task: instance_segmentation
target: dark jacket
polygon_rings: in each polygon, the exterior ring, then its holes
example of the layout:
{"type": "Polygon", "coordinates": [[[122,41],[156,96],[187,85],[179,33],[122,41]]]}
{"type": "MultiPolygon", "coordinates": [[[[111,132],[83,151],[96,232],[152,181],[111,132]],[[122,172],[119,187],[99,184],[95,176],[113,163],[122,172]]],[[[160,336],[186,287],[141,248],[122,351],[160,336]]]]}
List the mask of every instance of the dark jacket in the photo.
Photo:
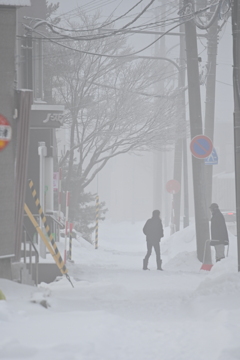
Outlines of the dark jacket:
{"type": "Polygon", "coordinates": [[[228,235],[228,233],[224,217],[220,210],[219,209],[215,209],[212,214],[211,223],[211,236],[212,240],[218,240],[220,244],[228,244],[229,240],[228,235]]]}
{"type": "Polygon", "coordinates": [[[153,216],[150,220],[149,218],[143,228],[143,232],[146,236],[147,243],[148,242],[149,242],[153,244],[159,242],[162,236],[163,237],[164,235],[163,230],[162,223],[161,219],[157,216],[158,217],[153,216]]]}

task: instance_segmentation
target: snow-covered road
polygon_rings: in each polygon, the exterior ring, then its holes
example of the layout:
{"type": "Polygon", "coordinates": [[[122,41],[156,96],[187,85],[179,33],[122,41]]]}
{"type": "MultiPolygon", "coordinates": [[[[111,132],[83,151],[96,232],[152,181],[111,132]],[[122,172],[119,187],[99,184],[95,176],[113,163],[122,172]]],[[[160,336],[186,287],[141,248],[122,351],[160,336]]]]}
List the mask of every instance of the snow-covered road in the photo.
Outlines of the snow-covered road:
{"type": "Polygon", "coordinates": [[[236,238],[231,236],[230,256],[223,261],[214,265],[210,273],[199,271],[201,265],[196,258],[195,247],[194,225],[170,237],[166,234],[161,244],[164,272],[156,271],[154,253],[149,262],[150,271],[142,271],[142,262],[147,247],[142,232],[142,224],[117,224],[105,223],[100,230],[99,250],[94,250],[91,245],[82,240],[74,240],[73,249],[73,264],[68,263],[69,273],[74,285],[74,289],[65,278],[50,284],[41,284],[38,289],[13,283],[0,278],[0,287],[6,295],[7,301],[0,301],[0,359],[67,360],[208,360],[233,360],[240,359],[240,279],[237,271],[236,248],[236,238]],[[50,306],[47,310],[37,302],[44,298],[50,306]],[[32,298],[37,303],[31,303],[32,298]]]}

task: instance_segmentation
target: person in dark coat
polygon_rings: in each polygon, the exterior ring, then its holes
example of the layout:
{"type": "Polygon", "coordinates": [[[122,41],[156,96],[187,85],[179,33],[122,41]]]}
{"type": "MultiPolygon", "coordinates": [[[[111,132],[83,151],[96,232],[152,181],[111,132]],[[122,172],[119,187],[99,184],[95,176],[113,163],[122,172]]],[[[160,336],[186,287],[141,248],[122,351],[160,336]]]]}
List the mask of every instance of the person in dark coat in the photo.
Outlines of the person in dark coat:
{"type": "Polygon", "coordinates": [[[152,218],[148,219],[146,223],[143,228],[143,232],[146,236],[147,248],[147,253],[144,259],[143,260],[143,270],[148,270],[147,265],[148,267],[148,261],[152,251],[153,246],[156,254],[157,269],[159,270],[163,270],[161,264],[162,266],[162,261],[160,255],[160,241],[163,236],[164,236],[162,222],[160,218],[160,211],[158,210],[154,210],[152,214],[152,218]]]}
{"type": "Polygon", "coordinates": [[[229,241],[227,228],[226,225],[225,219],[219,208],[218,204],[214,203],[210,204],[210,209],[212,213],[211,222],[211,245],[214,245],[216,253],[216,261],[220,261],[221,259],[225,258],[224,249],[225,251],[224,245],[228,245],[229,241]]]}

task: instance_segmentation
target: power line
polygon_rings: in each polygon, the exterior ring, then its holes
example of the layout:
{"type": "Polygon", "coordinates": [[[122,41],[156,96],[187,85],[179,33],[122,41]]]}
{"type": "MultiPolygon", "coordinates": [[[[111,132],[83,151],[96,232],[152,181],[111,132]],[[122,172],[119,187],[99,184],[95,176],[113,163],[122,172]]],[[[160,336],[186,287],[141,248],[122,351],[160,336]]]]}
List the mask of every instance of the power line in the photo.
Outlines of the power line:
{"type": "MultiPolygon", "coordinates": [[[[142,12],[129,23],[122,27],[122,28],[115,30],[108,30],[108,34],[85,36],[73,36],[62,34],[55,30],[53,29],[56,28],[65,31],[72,31],[76,32],[83,31],[87,31],[89,32],[89,30],[77,29],[68,29],[60,27],[56,25],[52,24],[47,21],[40,19],[33,19],[40,21],[32,28],[26,25],[24,26],[30,30],[31,30],[43,24],[45,24],[50,28],[53,33],[60,35],[64,37],[73,39],[74,40],[94,40],[115,35],[120,33],[120,34],[124,33],[130,29],[126,30],[124,30],[128,27],[138,19],[155,0],[151,0],[151,2],[144,8],[142,12]]],[[[209,6],[208,6],[203,9],[202,9],[195,11],[197,12],[184,14],[185,8],[179,12],[181,16],[171,19],[167,19],[163,21],[164,23],[169,22],[178,22],[183,18],[184,18],[189,21],[190,20],[196,15],[205,11],[211,7],[209,6]]],[[[160,22],[156,22],[148,24],[148,26],[152,25],[156,26],[163,22],[158,21],[160,22]]],[[[143,27],[141,26],[137,26],[137,28],[143,27]]],[[[96,30],[100,30],[99,26],[96,30]]],[[[222,1],[224,0],[219,0],[222,1]]]]}
{"type": "Polygon", "coordinates": [[[115,22],[119,20],[128,14],[141,3],[142,3],[143,0],[140,0],[139,2],[135,4],[135,5],[126,12],[120,16],[108,23],[103,25],[103,26],[99,28],[102,28],[104,26],[108,26],[115,22]]]}
{"type": "MultiPolygon", "coordinates": [[[[54,30],[54,28],[58,28],[63,30],[66,31],[72,31],[77,32],[83,30],[71,29],[67,29],[61,28],[49,23],[50,22],[40,19],[33,19],[38,21],[39,22],[34,25],[36,26],[31,27],[25,24],[25,28],[31,31],[33,31],[38,27],[41,25],[46,25],[50,28],[53,33],[61,36],[60,40],[61,39],[66,38],[66,39],[79,40],[85,41],[94,40],[110,37],[116,35],[122,35],[135,30],[133,29],[145,28],[150,25],[158,26],[163,22],[156,22],[140,26],[134,27],[127,29],[122,28],[120,29],[108,31],[109,32],[101,35],[81,36],[72,36],[64,34],[59,33],[58,31],[54,30]]],[[[176,18],[170,19],[163,21],[165,22],[167,21],[173,23],[179,22],[180,18],[178,17],[176,18]]],[[[186,17],[187,21],[191,20],[188,15],[186,16],[182,16],[182,18],[186,17]]],[[[88,31],[90,30],[86,30],[84,31],[88,31]]]]}
{"type": "Polygon", "coordinates": [[[229,84],[218,80],[216,80],[216,82],[229,86],[233,87],[233,84],[229,84]]]}
{"type": "MultiPolygon", "coordinates": [[[[171,31],[183,24],[185,23],[185,21],[183,22],[178,24],[171,28],[165,32],[151,43],[145,47],[140,50],[129,54],[121,55],[114,55],[104,54],[94,53],[77,49],[71,47],[60,43],[56,41],[52,40],[52,38],[49,38],[42,33],[41,33],[34,29],[29,28],[29,30],[30,30],[46,38],[51,42],[59,45],[60,46],[64,47],[77,52],[84,53],[90,55],[98,56],[102,57],[115,58],[126,58],[131,56],[136,55],[142,52],[150,47],[171,31]]],[[[187,21],[190,21],[189,17],[187,21]]]]}
{"type": "MultiPolygon", "coordinates": [[[[151,0],[147,6],[131,21],[118,30],[110,30],[113,32],[109,35],[114,35],[114,34],[123,30],[127,28],[135,22],[141,17],[141,15],[145,13],[148,8],[152,5],[155,0],[151,0]]],[[[44,21],[44,22],[52,31],[53,32],[59,34],[58,32],[54,30],[54,28],[65,31],[77,32],[81,31],[80,32],[86,31],[89,32],[89,30],[80,29],[68,29],[60,27],[56,25],[52,24],[47,21],[44,21]]],[[[114,19],[113,21],[107,24],[105,24],[100,27],[92,29],[90,29],[90,31],[98,31],[102,29],[104,27],[102,26],[107,26],[115,21],[114,19]]],[[[140,3],[144,0],[140,0],[137,4],[128,11],[129,12],[134,8],[140,3]]],[[[34,19],[42,22],[43,20],[41,19],[34,19]]],[[[91,40],[88,38],[83,38],[83,40],[91,40]]],[[[125,15],[122,15],[122,16],[116,19],[116,20],[119,19],[125,15]]],[[[35,24],[35,27],[39,26],[37,25],[39,24],[35,24]]],[[[108,35],[101,35],[104,36],[110,36],[108,35]]],[[[32,20],[35,18],[31,18],[32,20]]],[[[75,39],[77,39],[76,36],[75,39]]],[[[100,37],[99,35],[98,38],[100,37]]]]}

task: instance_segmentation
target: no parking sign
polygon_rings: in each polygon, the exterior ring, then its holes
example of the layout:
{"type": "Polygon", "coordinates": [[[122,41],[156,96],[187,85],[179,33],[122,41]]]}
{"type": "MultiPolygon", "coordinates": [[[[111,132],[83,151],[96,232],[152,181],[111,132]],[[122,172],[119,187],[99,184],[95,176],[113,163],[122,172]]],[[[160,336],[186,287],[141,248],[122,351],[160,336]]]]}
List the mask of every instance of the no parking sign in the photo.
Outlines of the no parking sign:
{"type": "Polygon", "coordinates": [[[7,145],[11,139],[12,135],[12,130],[10,125],[8,121],[4,116],[0,114],[0,151],[4,149],[7,145]]]}
{"type": "Polygon", "coordinates": [[[210,138],[204,135],[197,135],[199,136],[195,136],[191,141],[190,145],[190,149],[192,153],[193,156],[199,159],[204,159],[208,157],[212,152],[213,148],[213,146],[212,142],[210,138]]]}
{"type": "Polygon", "coordinates": [[[173,179],[171,180],[169,180],[166,184],[166,188],[167,192],[168,192],[174,195],[175,194],[179,192],[181,187],[180,183],[177,180],[173,179]]]}

